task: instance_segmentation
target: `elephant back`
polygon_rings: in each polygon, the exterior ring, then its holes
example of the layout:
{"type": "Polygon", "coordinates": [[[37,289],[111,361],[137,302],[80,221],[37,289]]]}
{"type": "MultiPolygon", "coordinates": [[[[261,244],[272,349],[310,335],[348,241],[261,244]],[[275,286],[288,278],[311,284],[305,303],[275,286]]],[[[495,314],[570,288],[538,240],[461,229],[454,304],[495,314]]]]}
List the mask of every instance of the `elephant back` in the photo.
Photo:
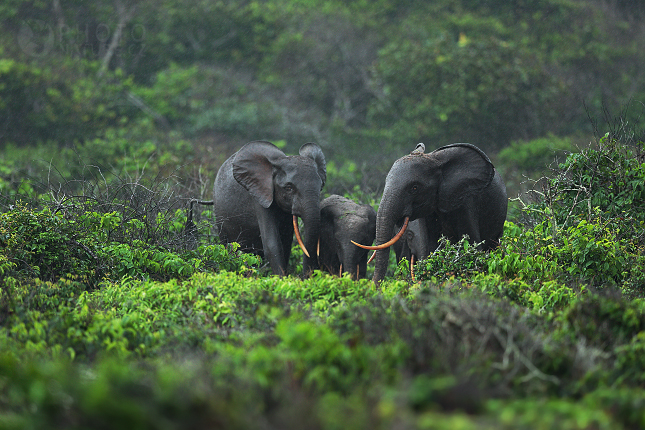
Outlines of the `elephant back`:
{"type": "Polygon", "coordinates": [[[376,213],[372,207],[368,205],[361,205],[348,198],[334,194],[321,201],[320,206],[321,213],[332,217],[336,219],[349,215],[368,219],[373,217],[375,221],[376,213]]]}

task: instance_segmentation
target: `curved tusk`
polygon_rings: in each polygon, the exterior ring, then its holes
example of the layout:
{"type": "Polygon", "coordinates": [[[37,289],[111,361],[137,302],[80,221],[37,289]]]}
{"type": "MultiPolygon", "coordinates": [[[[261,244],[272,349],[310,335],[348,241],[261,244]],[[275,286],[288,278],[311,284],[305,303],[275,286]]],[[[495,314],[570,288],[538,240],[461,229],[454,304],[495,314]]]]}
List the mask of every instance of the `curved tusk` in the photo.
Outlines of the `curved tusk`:
{"type": "Polygon", "coordinates": [[[417,282],[415,277],[414,270],[414,254],[411,255],[410,265],[410,269],[411,277],[412,281],[416,283],[417,282]]]}
{"type": "Polygon", "coordinates": [[[370,264],[373,260],[375,258],[376,252],[374,252],[367,262],[367,264],[370,264]]]}
{"type": "Polygon", "coordinates": [[[300,247],[303,251],[306,256],[310,258],[310,256],[302,241],[302,240],[298,227],[298,223],[297,216],[293,214],[293,224],[296,237],[298,243],[300,247]]]}
{"type": "Polygon", "coordinates": [[[341,262],[339,272],[339,276],[343,277],[342,276],[343,270],[343,266],[341,262]]]}
{"type": "Polygon", "coordinates": [[[364,249],[373,250],[379,250],[384,249],[389,247],[398,241],[406,231],[409,221],[409,217],[405,217],[405,220],[403,225],[399,232],[389,241],[383,244],[374,246],[368,246],[360,244],[352,240],[351,241],[354,245],[358,246],[364,249]]]}
{"type": "Polygon", "coordinates": [[[320,254],[320,239],[319,237],[317,244],[317,247],[316,254],[318,258],[320,254]]]}

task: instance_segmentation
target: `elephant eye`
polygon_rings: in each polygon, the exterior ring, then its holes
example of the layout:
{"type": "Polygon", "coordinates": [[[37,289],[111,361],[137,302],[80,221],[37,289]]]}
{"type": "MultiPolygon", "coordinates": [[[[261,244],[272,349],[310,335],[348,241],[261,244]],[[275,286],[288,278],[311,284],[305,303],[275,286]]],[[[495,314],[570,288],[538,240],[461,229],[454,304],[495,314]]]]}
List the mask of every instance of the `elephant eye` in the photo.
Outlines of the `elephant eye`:
{"type": "Polygon", "coordinates": [[[415,184],[411,186],[409,191],[411,192],[409,193],[416,193],[418,192],[420,187],[419,186],[418,184],[415,184]]]}
{"type": "Polygon", "coordinates": [[[294,186],[291,184],[286,184],[284,187],[284,189],[288,192],[292,192],[294,190],[294,186]]]}

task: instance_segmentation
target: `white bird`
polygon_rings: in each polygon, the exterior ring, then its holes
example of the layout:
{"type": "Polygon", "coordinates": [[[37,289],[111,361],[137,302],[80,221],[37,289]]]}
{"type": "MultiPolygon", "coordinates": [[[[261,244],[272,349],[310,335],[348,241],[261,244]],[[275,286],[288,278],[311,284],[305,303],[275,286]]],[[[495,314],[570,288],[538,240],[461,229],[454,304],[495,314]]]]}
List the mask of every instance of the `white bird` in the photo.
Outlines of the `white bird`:
{"type": "Polygon", "coordinates": [[[425,145],[422,143],[418,143],[415,149],[410,153],[414,155],[419,155],[424,153],[425,149],[425,145]]]}

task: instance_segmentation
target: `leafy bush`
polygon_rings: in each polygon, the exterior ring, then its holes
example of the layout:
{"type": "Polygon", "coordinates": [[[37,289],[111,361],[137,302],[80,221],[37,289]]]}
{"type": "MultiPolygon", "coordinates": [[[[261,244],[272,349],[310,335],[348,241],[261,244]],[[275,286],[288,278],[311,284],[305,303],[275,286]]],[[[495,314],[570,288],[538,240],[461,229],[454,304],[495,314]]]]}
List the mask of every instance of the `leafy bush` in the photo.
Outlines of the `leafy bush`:
{"type": "MultiPolygon", "coordinates": [[[[630,408],[621,395],[588,391],[585,402],[576,406],[570,396],[546,401],[544,396],[580,391],[582,375],[590,388],[599,381],[618,381],[625,386],[637,381],[626,379],[637,367],[642,306],[595,296],[572,302],[557,319],[545,318],[504,300],[494,300],[472,290],[452,288],[447,295],[428,285],[412,288],[405,282],[384,281],[379,292],[368,282],[319,274],[308,280],[275,277],[251,278],[228,272],[216,274],[198,274],[185,281],[156,282],[127,279],[41,307],[39,312],[19,306],[0,327],[2,389],[13,391],[2,403],[18,425],[37,420],[65,419],[60,411],[70,411],[84,423],[100,419],[146,422],[161,419],[186,423],[210,417],[210,409],[199,408],[187,416],[179,410],[189,410],[205,398],[217,402],[221,393],[237,393],[229,399],[230,423],[248,417],[247,400],[255,404],[257,413],[269,420],[278,419],[271,411],[283,411],[293,417],[303,413],[322,419],[311,411],[345,402],[342,413],[372,416],[380,424],[394,419],[424,422],[431,416],[439,423],[490,421],[498,428],[512,428],[514,423],[552,425],[555,419],[563,420],[563,428],[581,428],[573,423],[595,423],[603,429],[620,417],[597,406],[601,398],[630,408]],[[91,406],[118,394],[122,401],[108,404],[115,417],[106,419],[106,410],[91,406]],[[42,394],[41,385],[58,387],[66,396],[42,394]],[[61,398],[73,399],[68,409],[56,407],[61,398]],[[530,411],[537,403],[544,404],[538,417],[530,411]],[[168,401],[179,409],[166,417],[168,401]],[[123,398],[130,399],[131,408],[120,410],[123,398]],[[292,403],[293,396],[305,396],[309,401],[292,403]],[[169,365],[180,378],[164,375],[169,365]],[[26,402],[42,406],[25,411],[26,402]],[[70,357],[84,365],[65,363],[70,357]],[[48,366],[35,365],[48,357],[48,366]],[[148,411],[139,418],[139,409],[148,411]]],[[[637,413],[627,420],[639,420],[637,413]]]]}
{"type": "MultiPolygon", "coordinates": [[[[0,278],[23,282],[36,278],[46,281],[56,282],[61,278],[75,279],[85,283],[88,288],[96,287],[102,279],[118,279],[125,276],[167,280],[173,278],[187,278],[197,271],[212,270],[247,270],[260,263],[259,257],[240,253],[234,244],[228,247],[217,243],[203,243],[193,250],[187,249],[184,235],[185,213],[179,210],[169,219],[160,212],[156,220],[151,220],[147,217],[123,219],[121,215],[131,212],[122,207],[120,212],[112,211],[104,213],[93,211],[84,212],[74,205],[63,209],[59,206],[54,212],[47,207],[39,210],[20,204],[9,212],[0,214],[0,242],[2,246],[0,272],[0,278]],[[169,242],[162,242],[163,237],[173,239],[169,242]]],[[[86,208],[96,207],[90,203],[86,208]]]]}
{"type": "Polygon", "coordinates": [[[478,251],[476,247],[470,244],[465,236],[458,243],[452,244],[443,237],[439,242],[438,249],[421,262],[417,263],[416,277],[418,281],[429,280],[435,280],[438,278],[448,278],[452,276],[460,278],[466,278],[484,269],[485,267],[485,258],[484,253],[478,251]]]}
{"type": "Polygon", "coordinates": [[[633,341],[638,341],[637,335],[645,329],[645,307],[642,300],[629,301],[613,293],[587,295],[573,302],[558,318],[563,327],[563,332],[578,338],[584,338],[587,344],[598,347],[605,351],[610,351],[617,346],[629,344],[633,341]]]}
{"type": "Polygon", "coordinates": [[[246,79],[240,70],[236,75],[225,69],[195,65],[183,68],[173,64],[157,74],[154,85],[150,87],[141,87],[136,90],[137,94],[159,115],[172,124],[181,127],[182,131],[188,135],[197,135],[212,131],[245,137],[249,140],[256,140],[255,136],[259,133],[265,134],[269,131],[277,137],[281,131],[278,125],[282,123],[282,116],[277,101],[259,97],[255,94],[262,91],[258,84],[246,79]]]}
{"type": "MultiPolygon", "coordinates": [[[[636,138],[634,143],[608,132],[600,140],[598,149],[591,148],[569,156],[560,164],[557,174],[549,179],[545,187],[542,203],[534,205],[536,209],[550,208],[558,226],[568,227],[573,224],[577,224],[580,219],[590,219],[596,217],[624,219],[625,223],[619,226],[625,229],[640,228],[640,222],[645,221],[645,217],[639,208],[645,207],[645,166],[641,162],[643,147],[645,140],[636,138]]],[[[641,237],[635,230],[622,233],[634,233],[632,237],[641,237]]],[[[627,129],[623,133],[631,133],[627,129]]]]}
{"type": "Polygon", "coordinates": [[[489,148],[495,145],[504,145],[526,133],[531,135],[544,133],[539,124],[531,120],[536,116],[545,118],[550,115],[543,109],[557,93],[558,82],[544,70],[535,69],[533,56],[521,46],[509,43],[497,35],[470,39],[463,31],[456,34],[450,31],[430,31],[424,25],[416,29],[413,24],[412,34],[392,41],[380,51],[376,69],[378,79],[383,82],[385,95],[373,103],[370,120],[390,130],[390,138],[402,142],[416,141],[433,142],[471,141],[489,148]]]}
{"type": "MultiPolygon", "coordinates": [[[[569,153],[573,152],[577,152],[577,148],[572,144],[572,139],[568,137],[562,138],[552,135],[535,139],[528,141],[515,141],[498,152],[497,157],[501,164],[528,174],[539,172],[545,172],[551,163],[559,157],[565,156],[569,153]]],[[[506,179],[507,175],[502,175],[506,179]]]]}
{"type": "Polygon", "coordinates": [[[5,261],[13,263],[14,269],[8,273],[4,273],[2,277],[39,278],[46,281],[54,281],[66,276],[76,277],[94,286],[104,274],[106,268],[98,258],[99,245],[80,230],[78,220],[72,219],[61,211],[56,212],[49,209],[35,210],[23,205],[18,205],[12,211],[0,214],[0,244],[5,261]]]}
{"type": "Polygon", "coordinates": [[[0,116],[7,119],[3,127],[3,145],[8,142],[18,145],[31,145],[36,143],[49,142],[59,145],[70,144],[75,141],[90,138],[106,128],[137,117],[138,113],[130,103],[124,103],[132,82],[116,73],[109,73],[109,78],[97,82],[94,78],[96,64],[82,60],[66,59],[62,57],[46,67],[7,58],[0,59],[0,79],[4,83],[0,88],[0,116]]]}

